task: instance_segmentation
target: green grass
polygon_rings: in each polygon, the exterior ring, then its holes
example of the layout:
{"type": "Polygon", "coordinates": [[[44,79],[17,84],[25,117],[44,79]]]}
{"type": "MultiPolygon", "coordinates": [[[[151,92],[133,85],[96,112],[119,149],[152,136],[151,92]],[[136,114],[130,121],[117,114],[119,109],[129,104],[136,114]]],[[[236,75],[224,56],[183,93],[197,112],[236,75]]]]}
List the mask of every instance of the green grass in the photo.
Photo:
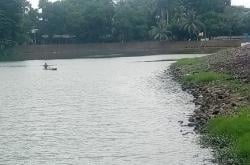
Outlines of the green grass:
{"type": "Polygon", "coordinates": [[[176,63],[176,65],[180,66],[189,65],[193,65],[199,62],[199,58],[185,58],[178,60],[176,63]]]}
{"type": "Polygon", "coordinates": [[[238,109],[238,113],[232,116],[228,116],[220,117],[213,119],[210,120],[208,124],[208,132],[210,137],[220,137],[217,142],[216,146],[223,146],[230,149],[228,154],[232,155],[236,155],[238,160],[242,160],[240,164],[248,165],[250,162],[250,106],[246,106],[248,107],[243,107],[238,109]],[[225,139],[229,139],[228,141],[228,145],[221,145],[218,143],[225,143],[225,139]]]}
{"type": "Polygon", "coordinates": [[[235,143],[235,147],[234,151],[238,157],[242,159],[244,163],[245,164],[249,165],[250,163],[250,133],[248,132],[247,134],[246,132],[243,136],[239,137],[239,138],[236,144],[235,143]]]}
{"type": "Polygon", "coordinates": [[[197,72],[199,73],[194,73],[189,75],[185,75],[183,78],[183,79],[185,82],[198,83],[207,83],[215,81],[222,81],[228,78],[230,76],[228,76],[224,74],[213,72],[197,72]]]}

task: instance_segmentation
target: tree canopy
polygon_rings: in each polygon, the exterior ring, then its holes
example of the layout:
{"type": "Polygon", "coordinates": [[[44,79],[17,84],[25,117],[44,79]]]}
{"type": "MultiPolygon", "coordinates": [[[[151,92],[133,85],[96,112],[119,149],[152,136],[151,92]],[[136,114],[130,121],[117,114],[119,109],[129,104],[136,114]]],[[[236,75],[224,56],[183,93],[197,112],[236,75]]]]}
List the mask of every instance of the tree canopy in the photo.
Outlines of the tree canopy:
{"type": "Polygon", "coordinates": [[[24,15],[28,9],[28,3],[24,0],[1,0],[0,3],[0,48],[2,49],[9,46],[22,42],[24,35],[23,37],[24,32],[22,28],[23,24],[22,20],[24,15]]]}
{"type": "Polygon", "coordinates": [[[45,0],[40,0],[39,5],[39,9],[33,9],[29,3],[25,0],[0,0],[0,42],[1,47],[24,42],[32,42],[32,40],[46,40],[52,42],[61,36],[71,38],[76,42],[84,43],[85,42],[119,42],[151,40],[197,40],[201,31],[208,38],[219,36],[241,35],[244,33],[250,33],[250,10],[240,7],[231,7],[231,0],[115,0],[64,0],[52,2],[45,0]]]}

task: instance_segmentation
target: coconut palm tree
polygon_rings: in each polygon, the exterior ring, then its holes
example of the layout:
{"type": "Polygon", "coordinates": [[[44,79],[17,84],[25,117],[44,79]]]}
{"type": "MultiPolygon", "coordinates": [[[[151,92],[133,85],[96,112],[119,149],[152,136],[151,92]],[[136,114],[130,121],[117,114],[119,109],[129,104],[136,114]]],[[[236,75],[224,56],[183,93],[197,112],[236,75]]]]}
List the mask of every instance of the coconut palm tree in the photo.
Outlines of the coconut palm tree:
{"type": "Polygon", "coordinates": [[[191,12],[187,14],[186,18],[185,18],[182,26],[184,31],[186,31],[189,35],[190,39],[194,37],[196,37],[198,40],[198,35],[201,31],[205,29],[204,26],[204,24],[198,19],[197,18],[195,12],[191,12]]]}
{"type": "Polygon", "coordinates": [[[152,30],[150,31],[150,35],[156,40],[162,41],[163,40],[168,40],[169,38],[172,34],[172,32],[168,30],[168,26],[166,21],[164,20],[160,20],[157,24],[156,26],[152,26],[152,30]]]}

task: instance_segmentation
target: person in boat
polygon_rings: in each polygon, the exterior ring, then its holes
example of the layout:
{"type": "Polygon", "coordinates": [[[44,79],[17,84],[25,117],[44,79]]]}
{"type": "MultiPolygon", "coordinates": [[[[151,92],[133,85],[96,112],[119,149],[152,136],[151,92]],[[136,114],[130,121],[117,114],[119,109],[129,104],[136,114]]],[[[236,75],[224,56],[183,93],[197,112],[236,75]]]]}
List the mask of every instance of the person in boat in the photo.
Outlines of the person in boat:
{"type": "Polygon", "coordinates": [[[45,62],[44,66],[43,64],[45,70],[47,70],[49,65],[45,62]]]}
{"type": "Polygon", "coordinates": [[[44,70],[57,70],[57,68],[49,67],[54,65],[48,65],[45,61],[45,64],[41,66],[45,67],[44,68],[44,70]]]}

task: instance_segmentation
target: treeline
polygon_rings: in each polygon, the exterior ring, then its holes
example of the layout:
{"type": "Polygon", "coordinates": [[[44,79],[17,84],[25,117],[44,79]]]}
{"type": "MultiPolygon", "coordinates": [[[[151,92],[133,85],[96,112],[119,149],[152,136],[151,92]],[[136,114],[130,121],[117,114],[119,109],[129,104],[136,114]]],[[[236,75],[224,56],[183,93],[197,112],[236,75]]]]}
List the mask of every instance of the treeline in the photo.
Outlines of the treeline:
{"type": "Polygon", "coordinates": [[[6,42],[20,43],[24,41],[29,42],[40,42],[44,41],[49,42],[64,41],[83,42],[119,42],[151,40],[196,40],[200,38],[211,38],[217,36],[223,36],[240,35],[250,32],[250,10],[239,7],[231,7],[231,0],[115,0],[64,0],[53,2],[46,0],[40,0],[39,9],[34,9],[24,0],[0,0],[0,33],[1,45],[6,42]]]}
{"type": "Polygon", "coordinates": [[[22,31],[22,19],[24,18],[25,8],[26,5],[24,1],[20,0],[1,0],[0,3],[0,49],[3,49],[8,46],[15,45],[17,41],[18,42],[22,42],[23,40],[24,35],[22,35],[26,32],[22,31]]]}

